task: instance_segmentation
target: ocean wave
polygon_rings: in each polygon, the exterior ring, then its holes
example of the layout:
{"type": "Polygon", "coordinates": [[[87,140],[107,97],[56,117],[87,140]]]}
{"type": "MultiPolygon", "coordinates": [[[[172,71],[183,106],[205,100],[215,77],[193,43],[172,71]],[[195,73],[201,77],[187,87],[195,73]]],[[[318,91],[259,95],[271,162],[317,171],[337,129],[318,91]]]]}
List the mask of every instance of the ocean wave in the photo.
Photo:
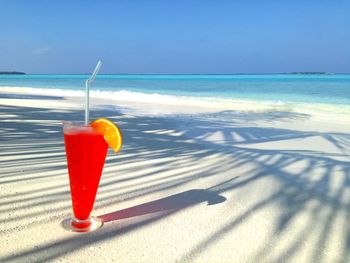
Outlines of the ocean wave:
{"type": "MultiPolygon", "coordinates": [[[[257,109],[272,106],[283,106],[285,103],[281,101],[261,101],[242,99],[230,99],[226,98],[193,96],[173,95],[169,95],[157,93],[148,93],[131,91],[123,89],[114,91],[98,90],[94,89],[90,91],[90,98],[96,98],[136,103],[144,103],[177,106],[200,107],[208,108],[229,109],[241,108],[250,109],[257,109]]],[[[31,94],[34,95],[45,95],[67,97],[80,97],[85,96],[85,90],[74,90],[50,88],[17,87],[0,87],[0,91],[31,94]]]]}
{"type": "MultiPolygon", "coordinates": [[[[343,104],[309,103],[299,103],[277,100],[278,101],[238,99],[211,97],[201,97],[173,95],[168,95],[156,93],[147,93],[131,91],[123,89],[115,91],[97,90],[96,89],[90,91],[91,98],[96,98],[112,100],[124,102],[137,103],[162,104],[160,105],[195,107],[210,108],[222,110],[247,110],[262,111],[266,110],[275,111],[287,111],[310,112],[314,112],[350,114],[350,106],[343,104]]],[[[85,90],[74,90],[50,88],[16,87],[0,87],[0,92],[15,93],[22,93],[33,95],[37,95],[69,97],[81,97],[85,96],[85,90]]]]}
{"type": "Polygon", "coordinates": [[[63,96],[83,96],[85,95],[85,91],[81,90],[70,90],[64,89],[46,88],[42,88],[24,87],[20,86],[16,87],[8,86],[0,86],[0,91],[12,93],[22,93],[34,95],[42,95],[63,96]]]}
{"type": "MultiPolygon", "coordinates": [[[[123,89],[114,91],[100,90],[93,89],[95,90],[90,90],[90,96],[99,98],[112,99],[135,102],[154,103],[169,104],[173,104],[177,105],[179,102],[186,103],[198,103],[203,103],[203,101],[214,103],[218,102],[222,103],[235,101],[236,102],[244,102],[248,101],[239,99],[236,100],[219,98],[215,97],[196,97],[192,96],[170,95],[163,94],[157,93],[148,93],[131,91],[123,89]]],[[[20,93],[24,92],[28,94],[46,95],[67,96],[85,96],[85,90],[80,90],[48,88],[19,87],[0,87],[0,91],[20,93]]]]}

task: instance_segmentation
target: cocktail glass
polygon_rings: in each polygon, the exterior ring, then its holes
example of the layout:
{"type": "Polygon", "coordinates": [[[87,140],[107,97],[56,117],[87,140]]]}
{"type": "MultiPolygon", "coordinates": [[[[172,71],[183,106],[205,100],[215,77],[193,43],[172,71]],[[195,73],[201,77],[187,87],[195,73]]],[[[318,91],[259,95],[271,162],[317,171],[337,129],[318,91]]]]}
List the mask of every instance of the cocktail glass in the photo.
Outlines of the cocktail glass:
{"type": "Polygon", "coordinates": [[[105,140],[103,135],[99,133],[89,125],[86,126],[84,122],[64,122],[63,125],[64,138],[69,177],[72,203],[74,217],[63,220],[61,224],[67,230],[75,232],[87,232],[95,230],[101,227],[103,223],[99,218],[91,217],[90,214],[93,208],[95,199],[106,157],[108,148],[108,144],[105,140]]]}

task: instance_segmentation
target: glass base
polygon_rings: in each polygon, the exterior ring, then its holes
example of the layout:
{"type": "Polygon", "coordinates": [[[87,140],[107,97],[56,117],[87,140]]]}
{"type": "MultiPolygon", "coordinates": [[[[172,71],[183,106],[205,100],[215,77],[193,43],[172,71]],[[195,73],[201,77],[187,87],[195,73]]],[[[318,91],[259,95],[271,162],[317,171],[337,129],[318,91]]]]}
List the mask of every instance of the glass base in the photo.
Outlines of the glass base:
{"type": "Polygon", "coordinates": [[[96,230],[102,227],[103,223],[104,222],[100,219],[95,217],[89,217],[88,219],[84,220],[80,220],[73,218],[67,218],[65,219],[61,222],[61,226],[66,230],[72,232],[91,232],[96,230]]]}

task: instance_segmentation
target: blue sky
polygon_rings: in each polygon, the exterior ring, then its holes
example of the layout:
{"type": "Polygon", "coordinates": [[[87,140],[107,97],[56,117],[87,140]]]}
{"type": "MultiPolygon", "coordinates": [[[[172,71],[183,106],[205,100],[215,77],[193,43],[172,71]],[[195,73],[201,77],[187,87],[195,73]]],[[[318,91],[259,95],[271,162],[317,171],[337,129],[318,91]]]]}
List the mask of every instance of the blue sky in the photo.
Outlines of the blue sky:
{"type": "Polygon", "coordinates": [[[99,59],[103,62],[101,73],[260,73],[303,71],[322,71],[338,73],[350,73],[350,0],[344,0],[254,0],[209,1],[203,0],[115,1],[32,1],[0,0],[0,71],[11,70],[23,71],[29,73],[90,73],[99,59]]]}

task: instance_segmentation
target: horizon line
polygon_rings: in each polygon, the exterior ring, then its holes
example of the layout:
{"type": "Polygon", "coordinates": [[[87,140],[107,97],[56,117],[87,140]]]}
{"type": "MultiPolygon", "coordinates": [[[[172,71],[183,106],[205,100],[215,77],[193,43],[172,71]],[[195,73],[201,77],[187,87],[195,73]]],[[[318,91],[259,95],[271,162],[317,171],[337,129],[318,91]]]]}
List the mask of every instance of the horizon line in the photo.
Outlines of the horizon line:
{"type": "MultiPolygon", "coordinates": [[[[272,72],[256,73],[252,72],[248,73],[247,72],[233,73],[102,73],[97,75],[341,75],[350,74],[350,72],[342,72],[334,73],[336,72],[306,71],[300,71],[293,72],[295,71],[291,72],[272,72]]],[[[85,73],[29,73],[17,71],[0,71],[0,75],[89,75],[91,74],[91,72],[85,73]],[[4,72],[4,74],[1,74],[1,72],[4,72]],[[6,74],[6,73],[10,73],[11,74],[6,74]],[[23,74],[18,74],[18,73],[22,73],[23,74]]]]}

